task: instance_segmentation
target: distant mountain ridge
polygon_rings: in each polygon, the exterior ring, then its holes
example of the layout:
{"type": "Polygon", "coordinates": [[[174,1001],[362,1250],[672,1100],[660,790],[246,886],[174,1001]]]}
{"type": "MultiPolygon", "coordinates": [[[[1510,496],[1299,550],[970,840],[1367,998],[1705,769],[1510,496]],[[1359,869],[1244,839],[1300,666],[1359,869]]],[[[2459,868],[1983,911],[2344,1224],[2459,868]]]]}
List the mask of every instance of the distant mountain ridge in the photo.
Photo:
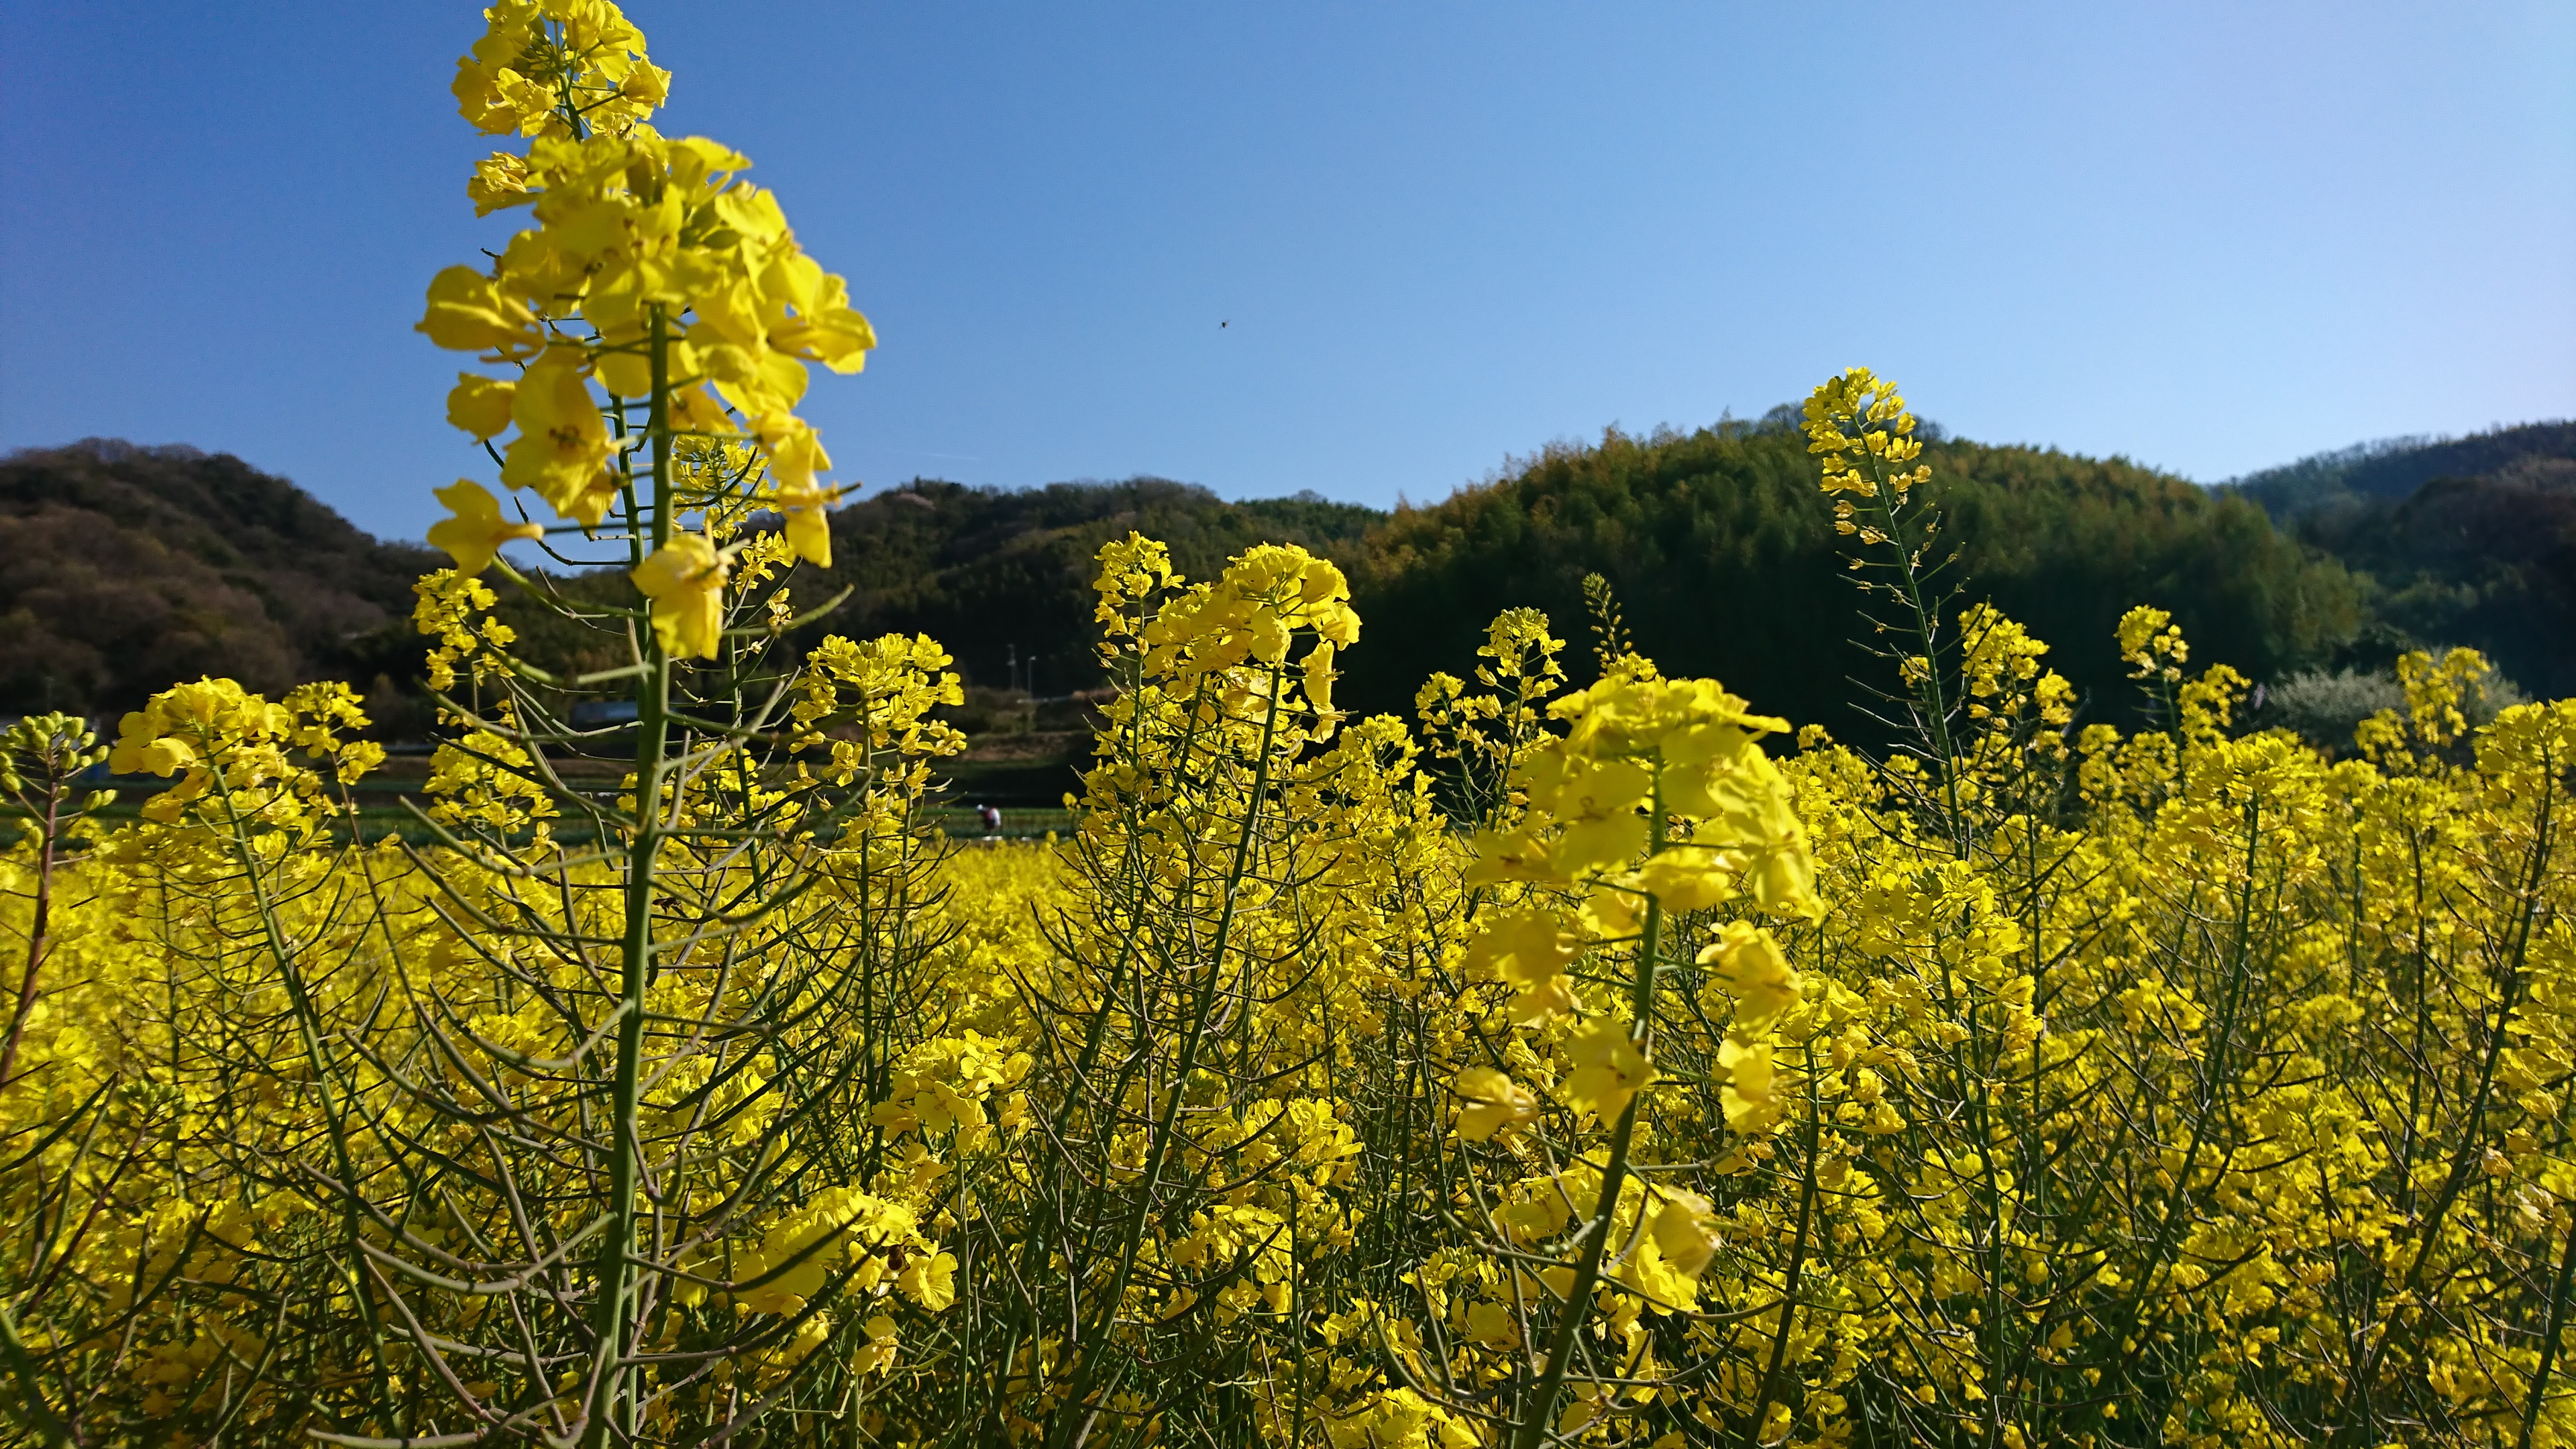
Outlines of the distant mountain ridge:
{"type": "MultiPolygon", "coordinates": [[[[1094,682],[1090,583],[1099,544],[1133,530],[1166,540],[1184,573],[1206,579],[1255,541],[1299,542],[1344,564],[1367,626],[1342,697],[1356,708],[1406,711],[1425,672],[1467,669],[1484,620],[1512,604],[1547,607],[1582,674],[1581,575],[1598,570],[1614,581],[1640,644],[1675,670],[1714,673],[1767,709],[1843,728],[1849,708],[1851,605],[1805,446],[1786,415],[1549,448],[1435,504],[1386,512],[1318,496],[1230,502],[1199,486],[1154,478],[1009,490],[917,479],[834,512],[835,568],[800,573],[795,595],[810,606],[849,588],[846,603],[813,633],[926,632],[943,642],[971,684],[1060,695],[1094,682]]],[[[2476,644],[2536,695],[2576,692],[2576,422],[2547,422],[2448,440],[2396,439],[2339,450],[2206,489],[2123,461],[1941,439],[1930,450],[1938,490],[1974,585],[2053,643],[2051,661],[2115,713],[2128,690],[2108,643],[2109,622],[2134,601],[2174,608],[2206,660],[2227,660],[2263,679],[2317,663],[2376,667],[2409,645],[2476,644]]],[[[227,674],[267,691],[321,676],[350,680],[384,713],[402,715],[421,653],[408,624],[413,579],[445,560],[430,549],[372,538],[293,484],[227,455],[93,439],[0,457],[0,714],[56,707],[112,716],[178,679],[227,674]]],[[[606,666],[601,643],[523,601],[504,604],[533,659],[579,670],[606,666]]],[[[617,571],[556,577],[569,594],[623,595],[617,571]]]]}
{"type": "Polygon", "coordinates": [[[2324,453],[2218,485],[2217,492],[2254,501],[2299,542],[2338,559],[2365,582],[2369,626],[2344,650],[2345,662],[2370,668],[2401,647],[2465,644],[2481,649],[2527,692],[2547,698],[2576,694],[2576,420],[2506,426],[2456,439],[2396,438],[2324,453]]]}
{"type": "Polygon", "coordinates": [[[2433,479],[2496,476],[2530,460],[2576,460],[2576,419],[2503,426],[2460,437],[2402,436],[2364,442],[2226,480],[2215,487],[2254,500],[2278,521],[2362,499],[2402,500],[2433,479]]]}

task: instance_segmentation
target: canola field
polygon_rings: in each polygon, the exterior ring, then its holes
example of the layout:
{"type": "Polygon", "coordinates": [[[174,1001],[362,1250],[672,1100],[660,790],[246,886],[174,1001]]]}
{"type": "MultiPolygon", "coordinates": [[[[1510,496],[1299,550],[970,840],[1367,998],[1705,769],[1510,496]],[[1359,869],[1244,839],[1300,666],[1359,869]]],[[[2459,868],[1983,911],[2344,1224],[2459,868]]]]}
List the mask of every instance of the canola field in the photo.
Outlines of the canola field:
{"type": "MultiPolygon", "coordinates": [[[[8,1358],[28,1423],[58,1442],[618,1442],[1410,1444],[2568,1442],[2576,1407],[2559,1354],[2570,1290],[2571,865],[2565,837],[2576,704],[2523,705],[2465,734],[2476,659],[2409,660],[2411,712],[2372,721],[2353,759],[2226,727],[2242,686],[2140,612],[2125,631],[2147,686],[2170,686],[2172,729],[2069,731],[2040,646],[1998,618],[1970,619],[1952,757],[1872,760],[1623,652],[1571,691],[1543,619],[1505,615],[1470,677],[1430,681],[1420,722],[1334,719],[1317,659],[1358,631],[1321,561],[1265,549],[1192,589],[1142,540],[1107,560],[1108,656],[1129,678],[1063,843],[955,849],[911,824],[946,685],[921,640],[848,651],[861,735],[825,745],[857,783],[831,827],[716,757],[670,791],[640,984],[621,973],[637,870],[553,843],[528,758],[494,735],[444,753],[428,812],[448,845],[346,844],[326,829],[338,783],[370,763],[344,691],[317,687],[274,705],[221,684],[176,688],[129,722],[117,751],[181,779],[133,825],[81,840],[77,801],[9,862],[10,919],[28,964],[7,1046],[8,1358]]],[[[18,794],[41,809],[86,756],[72,725],[12,736],[18,794]]]]}
{"type": "Polygon", "coordinates": [[[501,0],[456,84],[468,121],[527,142],[477,169],[476,207],[530,212],[506,251],[435,279],[421,331],[473,360],[448,409],[537,513],[460,479],[417,612],[446,729],[412,831],[371,835],[350,789],[383,760],[344,686],[264,699],[218,679],[173,687],[101,743],[76,719],[30,718],[0,740],[17,839],[0,868],[0,1375],[12,1443],[111,1445],[1641,1446],[2576,1445],[2567,1320],[2575,1296],[2576,700],[2481,709],[2485,662],[2465,650],[2402,662],[2407,699],[2334,753],[2239,724],[2250,685],[2142,604],[2118,626],[2147,726],[2083,721],[2042,640],[1953,590],[1904,400],[1864,369],[1829,378],[1807,403],[1820,521],[1845,539],[1891,747],[1862,750],[1641,655],[1603,587],[1586,622],[1511,610],[1400,719],[1336,708],[1337,664],[1366,634],[1330,561],[1268,545],[1197,581],[1132,534],[1099,555],[1100,665],[1116,692],[1059,841],[953,846],[934,826],[959,682],[933,639],[791,641],[828,601],[794,598],[795,564],[829,558],[827,457],[796,408],[813,362],[854,372],[873,336],[728,148],[648,124],[670,80],[604,0],[501,0]],[[618,640],[628,664],[568,679],[514,656],[489,575],[618,640]],[[505,551],[537,539],[626,569],[628,605],[563,602],[505,551]],[[171,784],[112,823],[79,777],[100,760],[171,784]],[[633,698],[632,726],[576,728],[571,702],[633,698]],[[620,792],[568,787],[564,761],[620,760],[620,792]]]}

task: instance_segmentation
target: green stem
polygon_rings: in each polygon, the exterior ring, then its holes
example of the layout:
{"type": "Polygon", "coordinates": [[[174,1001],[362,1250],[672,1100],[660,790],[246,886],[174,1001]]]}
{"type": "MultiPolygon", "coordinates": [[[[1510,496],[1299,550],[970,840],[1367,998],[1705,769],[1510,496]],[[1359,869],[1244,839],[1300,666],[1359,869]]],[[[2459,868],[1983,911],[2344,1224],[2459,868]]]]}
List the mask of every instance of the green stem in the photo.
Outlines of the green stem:
{"type": "Polygon", "coordinates": [[[358,1204],[361,1181],[350,1144],[344,1105],[333,1096],[334,1065],[324,1048],[321,1015],[301,968],[280,927],[277,902],[271,897],[262,861],[225,771],[206,765],[216,781],[228,836],[245,881],[250,887],[264,942],[286,987],[302,1050],[313,1077],[313,1088],[323,1112],[341,1197],[342,1227],[349,1257],[337,1267],[344,1288],[360,1306],[368,1339],[375,1404],[382,1413],[395,1414],[379,1304],[359,1271],[362,1218],[358,1204]]]}
{"type": "Polygon", "coordinates": [[[1797,1229],[1783,1283],[1780,1323],[1744,1438],[1745,1449],[1757,1449],[1768,1407],[1777,1394],[1794,1325],[1804,1264],[1812,1241],[1814,1210],[1819,1190],[1817,1157],[1820,1149],[1821,1108],[1815,1087],[1814,1040],[1811,1035],[1804,1045],[1802,1066],[1807,1098],[1806,1143],[1797,1229]]]}
{"type": "Polygon", "coordinates": [[[1081,1443],[1096,1412],[1085,1407],[1098,1373],[1104,1342],[1114,1325],[1134,1270],[1159,1183],[1214,1004],[1235,919],[1240,884],[1247,871],[1276,746],[1276,731],[1280,713],[1280,667],[1273,665],[1257,762],[1231,864],[1223,886],[1224,897],[1208,962],[1195,995],[1190,1023],[1184,1034],[1168,1097],[1155,1127],[1134,1208],[1124,1228],[1117,1268],[1100,1306],[1098,1324],[1083,1340],[1080,1359],[1062,1410],[1073,1443],[1081,1443]]]}
{"type": "Polygon", "coordinates": [[[2540,1348],[2540,1356],[2533,1372],[2518,1445],[2520,1449],[2529,1449],[2533,1439],[2571,1295],[2571,1289],[2576,1287],[2576,1221],[2572,1221],[2562,1251],[2551,1297],[2548,1317],[2540,1348]]]}
{"type": "MultiPolygon", "coordinates": [[[[1577,1335],[1589,1317],[1590,1299],[1597,1286],[1626,1172],[1636,1123],[1644,1098],[1643,1085],[1628,1101],[1615,1125],[1602,1185],[1581,1246],[1576,1276],[1552,1335],[1547,1365],[1530,1399],[1525,1403],[1511,1449],[1538,1449],[1552,1435],[1548,1425],[1575,1352],[1577,1335]]],[[[1652,1023],[1662,923],[1660,900],[1649,895],[1639,962],[1632,993],[1632,1042],[1647,1061],[1651,1081],[1652,1023]]],[[[1660,852],[1665,842],[1665,817],[1658,790],[1650,801],[1652,832],[1649,855],[1660,852]]]]}
{"type": "MultiPolygon", "coordinates": [[[[612,1092],[612,1138],[609,1155],[611,1228],[604,1234],[596,1276],[592,1385],[584,1443],[594,1449],[608,1443],[613,1425],[621,1438],[631,1439],[637,1429],[626,1342],[634,1327],[639,1226],[640,1114],[645,997],[654,964],[652,923],[668,742],[671,662],[654,631],[646,630],[640,642],[645,667],[634,689],[638,714],[632,839],[628,848],[616,1066],[612,1092]]],[[[652,392],[649,428],[653,458],[653,501],[646,522],[652,549],[666,547],[673,530],[668,325],[659,307],[653,309],[650,333],[652,392]]]]}
{"type": "Polygon", "coordinates": [[[5,1041],[0,1043],[0,1088],[5,1088],[9,1082],[25,1028],[38,998],[39,975],[49,942],[51,890],[59,832],[59,814],[62,792],[60,780],[49,782],[40,839],[36,887],[26,961],[5,1041]]]}
{"type": "Polygon", "coordinates": [[[5,1307],[0,1307],[0,1353],[21,1390],[20,1413],[41,1441],[51,1449],[55,1446],[70,1446],[76,1442],[66,1424],[47,1403],[38,1386],[35,1366],[24,1346],[14,1318],[5,1307]]]}
{"type": "Polygon", "coordinates": [[[1913,550],[1907,547],[1897,511],[1897,498],[1883,458],[1875,453],[1869,458],[1873,477],[1872,500],[1877,503],[1888,542],[1895,552],[1905,599],[1923,650],[1924,672],[1917,686],[1918,701],[1940,773],[1947,819],[1943,822],[1957,858],[1965,859],[1968,854],[1963,814],[1958,794],[1957,761],[1954,743],[1949,733],[1948,704],[1941,682],[1937,636],[1938,620],[1925,597],[1913,550]]]}

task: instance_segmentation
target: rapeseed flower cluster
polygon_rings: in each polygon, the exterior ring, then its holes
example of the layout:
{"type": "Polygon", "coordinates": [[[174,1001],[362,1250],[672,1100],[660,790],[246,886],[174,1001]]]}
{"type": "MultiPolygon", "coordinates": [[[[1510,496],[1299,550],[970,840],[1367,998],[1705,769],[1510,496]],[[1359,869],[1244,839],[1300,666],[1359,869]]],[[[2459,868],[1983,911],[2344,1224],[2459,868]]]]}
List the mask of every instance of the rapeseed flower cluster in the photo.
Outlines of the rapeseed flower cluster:
{"type": "MultiPolygon", "coordinates": [[[[714,657],[721,629],[716,602],[732,559],[724,543],[730,496],[784,516],[789,551],[828,567],[829,537],[820,520],[835,494],[816,479],[832,466],[813,428],[793,414],[808,385],[807,362],[854,374],[876,342],[868,321],[850,306],[847,285],[803,253],[774,194],[739,178],[749,159],[709,139],[661,137],[647,120],[667,94],[669,75],[644,59],[643,38],[607,0],[513,0],[486,12],[488,33],[460,64],[456,90],[464,117],[483,130],[532,136],[526,152],[499,152],[478,167],[469,189],[479,214],[526,206],[535,225],[518,232],[487,269],[450,266],[433,280],[420,330],[439,346],[472,353],[509,374],[463,373],[447,401],[449,422],[481,441],[516,431],[497,452],[501,483],[534,493],[558,518],[591,533],[621,511],[651,547],[632,571],[663,649],[681,658],[714,657]],[[671,455],[683,448],[715,462],[679,477],[671,455]],[[639,499],[634,451],[654,449],[639,499]],[[706,515],[700,532],[674,527],[690,511],[706,515]]],[[[506,519],[488,488],[465,479],[439,493],[453,513],[430,534],[467,575],[487,569],[504,543],[544,537],[543,524],[506,519]]]]}

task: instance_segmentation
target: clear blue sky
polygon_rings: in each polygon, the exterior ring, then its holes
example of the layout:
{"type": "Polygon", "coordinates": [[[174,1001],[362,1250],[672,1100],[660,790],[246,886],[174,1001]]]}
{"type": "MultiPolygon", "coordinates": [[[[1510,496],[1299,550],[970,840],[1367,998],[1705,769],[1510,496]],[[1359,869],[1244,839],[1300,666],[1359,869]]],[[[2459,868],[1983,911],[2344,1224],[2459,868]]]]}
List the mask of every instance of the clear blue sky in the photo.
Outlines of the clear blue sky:
{"type": "MultiPolygon", "coordinates": [[[[752,155],[812,253],[848,278],[884,344],[861,378],[820,377],[808,408],[849,478],[880,485],[924,474],[1005,486],[1154,472],[1249,497],[1304,489],[1372,503],[1431,499],[1551,440],[1756,414],[1853,361],[1898,376],[1921,411],[1967,436],[2125,455],[2207,481],[2360,439],[2576,414],[2576,5],[2546,3],[1873,6],[1450,3],[1121,5],[634,3],[656,60],[677,73],[665,131],[711,135],[752,155]]],[[[428,494],[478,459],[440,417],[455,361],[410,331],[428,277],[507,233],[474,219],[461,188],[483,144],[452,111],[451,65],[480,27],[473,4],[8,4],[0,20],[0,447],[105,435],[230,451],[303,484],[375,532],[414,536],[437,512],[428,494]]]]}

